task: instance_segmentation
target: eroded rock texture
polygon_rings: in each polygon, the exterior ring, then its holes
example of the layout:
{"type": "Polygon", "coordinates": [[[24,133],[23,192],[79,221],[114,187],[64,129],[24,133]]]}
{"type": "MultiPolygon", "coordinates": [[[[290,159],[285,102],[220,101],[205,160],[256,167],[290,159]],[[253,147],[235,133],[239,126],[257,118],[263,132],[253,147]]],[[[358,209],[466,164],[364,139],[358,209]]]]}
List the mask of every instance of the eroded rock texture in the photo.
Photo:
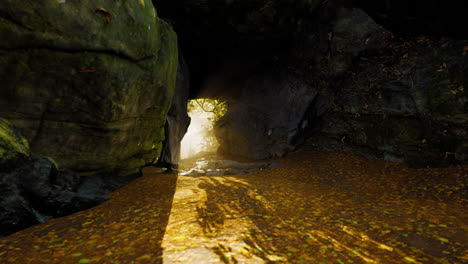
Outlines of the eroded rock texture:
{"type": "Polygon", "coordinates": [[[468,124],[468,99],[466,91],[467,84],[468,57],[466,50],[468,42],[439,37],[435,38],[420,36],[399,38],[376,23],[365,13],[357,8],[342,11],[329,35],[328,48],[320,51],[309,63],[313,77],[309,79],[315,83],[318,91],[329,103],[329,109],[316,125],[320,127],[320,132],[311,137],[307,143],[321,149],[350,151],[356,153],[398,162],[403,162],[413,166],[437,166],[466,161],[466,151],[468,124]]]}
{"type": "Polygon", "coordinates": [[[165,139],[160,157],[158,161],[159,165],[170,168],[175,168],[179,166],[181,142],[187,130],[190,123],[190,118],[187,112],[187,106],[190,89],[190,84],[189,80],[190,76],[188,67],[184,59],[180,56],[177,76],[175,93],[172,102],[172,104],[167,115],[165,127],[165,139]]]}
{"type": "Polygon", "coordinates": [[[31,153],[27,140],[6,119],[0,119],[0,236],[6,235],[54,217],[62,216],[92,207],[108,199],[106,194],[124,185],[137,176],[115,177],[114,175],[100,174],[84,177],[66,169],[59,168],[52,159],[44,157],[31,153]]]}
{"type": "Polygon", "coordinates": [[[467,162],[468,127],[467,78],[468,57],[464,31],[455,29],[466,17],[460,13],[461,5],[452,1],[380,1],[297,1],[285,3],[281,1],[184,1],[177,3],[161,0],[155,0],[180,32],[183,47],[188,54],[188,61],[194,74],[192,96],[228,100],[229,111],[216,127],[221,152],[255,158],[265,158],[281,155],[297,147],[308,136],[305,146],[334,151],[347,151],[376,158],[406,163],[412,166],[440,166],[467,162]]]}
{"type": "Polygon", "coordinates": [[[310,121],[307,116],[308,112],[316,113],[314,102],[317,95],[314,89],[302,81],[290,75],[281,75],[275,76],[271,73],[254,76],[242,86],[237,88],[243,92],[237,98],[228,101],[228,110],[225,116],[218,121],[215,127],[215,133],[220,145],[218,152],[257,159],[262,159],[282,156],[295,148],[302,141],[310,121]]]}
{"type": "Polygon", "coordinates": [[[155,162],[159,155],[164,134],[164,124],[174,91],[178,59],[176,35],[166,23],[158,18],[153,4],[149,0],[133,1],[110,0],[96,1],[37,1],[27,0],[23,1],[1,1],[0,6],[0,55],[0,116],[7,118],[19,128],[30,143],[33,152],[53,158],[61,167],[85,173],[105,172],[114,171],[119,174],[131,174],[144,165],[155,162]]]}

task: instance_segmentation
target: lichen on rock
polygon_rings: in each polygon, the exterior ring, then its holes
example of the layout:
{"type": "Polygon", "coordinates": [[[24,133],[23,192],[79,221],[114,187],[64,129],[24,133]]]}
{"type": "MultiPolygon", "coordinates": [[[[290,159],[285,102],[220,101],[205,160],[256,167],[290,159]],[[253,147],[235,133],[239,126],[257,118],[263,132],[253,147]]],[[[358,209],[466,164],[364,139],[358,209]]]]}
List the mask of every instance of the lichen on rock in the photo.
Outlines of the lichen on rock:
{"type": "Polygon", "coordinates": [[[110,171],[120,174],[130,174],[137,171],[141,166],[154,162],[160,154],[165,119],[174,92],[178,58],[177,36],[168,24],[159,18],[151,1],[80,1],[28,1],[4,1],[0,2],[0,38],[4,40],[0,44],[0,81],[2,85],[0,92],[0,116],[5,117],[21,130],[30,143],[33,152],[54,158],[59,165],[85,174],[110,171]]]}
{"type": "Polygon", "coordinates": [[[11,125],[7,120],[0,118],[0,167],[12,166],[14,164],[8,164],[22,157],[29,157],[29,145],[26,139],[21,136],[11,125]]]}
{"type": "Polygon", "coordinates": [[[30,152],[27,140],[6,119],[0,119],[0,237],[14,232],[54,217],[64,216],[96,205],[108,199],[107,194],[134,179],[137,175],[129,177],[116,177],[112,174],[100,174],[83,177],[69,170],[58,168],[51,158],[40,156],[30,152]]]}

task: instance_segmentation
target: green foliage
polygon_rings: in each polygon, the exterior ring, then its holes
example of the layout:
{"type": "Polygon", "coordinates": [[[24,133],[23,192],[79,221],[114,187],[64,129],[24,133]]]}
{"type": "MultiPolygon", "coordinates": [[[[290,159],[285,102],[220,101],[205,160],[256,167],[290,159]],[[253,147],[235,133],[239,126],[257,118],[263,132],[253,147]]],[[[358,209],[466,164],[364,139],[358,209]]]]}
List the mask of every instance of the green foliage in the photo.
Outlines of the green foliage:
{"type": "Polygon", "coordinates": [[[182,143],[182,157],[186,158],[200,152],[213,152],[218,148],[219,144],[215,136],[214,129],[215,124],[224,116],[227,111],[227,103],[221,100],[203,99],[195,99],[188,102],[188,112],[192,119],[190,127],[182,143]]]}
{"type": "Polygon", "coordinates": [[[190,100],[188,104],[188,110],[189,112],[193,111],[199,107],[199,108],[205,112],[214,114],[213,115],[213,116],[209,118],[209,119],[213,125],[222,117],[226,114],[227,110],[227,104],[225,101],[209,99],[193,99],[195,100],[190,100]]]}

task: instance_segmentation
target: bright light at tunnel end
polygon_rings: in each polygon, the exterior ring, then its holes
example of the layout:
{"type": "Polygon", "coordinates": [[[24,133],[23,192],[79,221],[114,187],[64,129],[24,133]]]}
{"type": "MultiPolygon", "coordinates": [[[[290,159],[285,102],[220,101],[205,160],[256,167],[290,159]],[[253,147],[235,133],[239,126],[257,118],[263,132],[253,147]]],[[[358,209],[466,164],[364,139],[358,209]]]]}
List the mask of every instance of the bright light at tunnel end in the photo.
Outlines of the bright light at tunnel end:
{"type": "Polygon", "coordinates": [[[188,113],[191,118],[191,122],[186,134],[181,142],[181,159],[187,159],[195,156],[203,152],[210,153],[215,153],[219,145],[214,134],[214,123],[225,114],[227,110],[227,104],[224,102],[219,100],[203,99],[195,99],[188,102],[188,113]]]}

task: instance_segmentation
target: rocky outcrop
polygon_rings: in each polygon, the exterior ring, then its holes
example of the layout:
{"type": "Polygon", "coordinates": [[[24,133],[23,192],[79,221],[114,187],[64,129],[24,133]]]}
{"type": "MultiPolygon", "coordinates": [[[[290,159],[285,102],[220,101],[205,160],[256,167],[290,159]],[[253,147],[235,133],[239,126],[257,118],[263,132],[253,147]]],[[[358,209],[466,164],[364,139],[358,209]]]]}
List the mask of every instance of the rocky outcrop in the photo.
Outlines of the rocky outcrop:
{"type": "Polygon", "coordinates": [[[258,75],[246,81],[244,87],[237,87],[242,93],[239,97],[228,101],[228,111],[216,124],[214,128],[215,134],[220,146],[218,151],[224,154],[235,155],[255,159],[263,159],[282,156],[295,148],[298,144],[302,142],[311,122],[307,115],[315,117],[311,112],[316,113],[315,103],[317,94],[309,85],[290,75],[266,73],[258,75]]]}
{"type": "MultiPolygon", "coordinates": [[[[440,37],[434,38],[422,36],[412,37],[397,37],[376,23],[365,13],[359,9],[344,10],[329,35],[327,48],[314,55],[308,62],[313,71],[303,71],[304,75],[313,72],[309,81],[316,84],[315,88],[329,102],[327,111],[316,125],[320,132],[311,137],[307,144],[317,148],[337,151],[348,151],[387,160],[406,163],[412,166],[441,166],[459,162],[466,162],[466,145],[468,138],[468,98],[466,90],[468,83],[466,75],[468,68],[467,41],[458,41],[440,37]]],[[[309,45],[318,47],[320,40],[310,40],[309,45]]]]}
{"type": "Polygon", "coordinates": [[[113,175],[97,175],[82,177],[68,170],[58,168],[52,159],[41,157],[30,152],[29,145],[26,139],[6,120],[0,118],[0,236],[6,235],[54,217],[64,216],[96,205],[108,199],[105,195],[130,181],[135,176],[125,177],[113,177],[113,175]]]}
{"type": "Polygon", "coordinates": [[[18,169],[23,161],[29,158],[29,146],[27,141],[19,135],[19,133],[13,129],[7,121],[0,119],[0,206],[0,236],[5,235],[6,233],[15,231],[33,224],[37,222],[26,201],[21,195],[19,190],[16,185],[17,181],[10,176],[11,172],[18,169]]]}
{"type": "Polygon", "coordinates": [[[30,143],[32,151],[41,155],[53,158],[61,167],[87,174],[102,172],[113,172],[124,175],[136,172],[141,166],[155,162],[159,155],[164,134],[164,126],[174,91],[178,58],[176,35],[168,25],[157,17],[156,11],[150,0],[132,1],[113,0],[95,1],[27,1],[1,1],[0,6],[0,62],[0,115],[14,123],[22,132],[30,143]]]}
{"type": "Polygon", "coordinates": [[[187,130],[190,123],[190,118],[187,112],[187,106],[190,88],[189,75],[189,69],[184,59],[180,56],[177,76],[176,87],[171,107],[168,112],[165,127],[165,139],[160,158],[158,161],[158,165],[169,168],[177,168],[180,160],[180,154],[181,142],[187,130]]]}
{"type": "MultiPolygon", "coordinates": [[[[461,16],[456,15],[455,20],[434,21],[426,28],[420,25],[404,30],[395,24],[402,22],[404,12],[397,14],[385,10],[384,27],[361,9],[336,6],[342,1],[328,1],[311,9],[293,10],[291,16],[285,15],[292,10],[268,3],[255,15],[245,17],[234,10],[226,11],[227,22],[214,24],[223,18],[208,16],[202,25],[188,35],[198,33],[208,38],[196,38],[206,48],[191,59],[204,78],[199,84],[200,92],[196,96],[227,100],[229,104],[228,112],[215,127],[221,152],[253,158],[266,158],[283,155],[308,138],[305,146],[334,151],[347,151],[371,157],[405,163],[412,166],[441,166],[467,162],[467,84],[466,73],[468,65],[467,42],[449,37],[458,35],[442,31],[461,16]],[[214,47],[211,40],[214,27],[232,42],[214,47]],[[289,16],[296,23],[262,24],[268,16],[274,13],[275,22],[289,16]],[[278,32],[275,39],[270,30],[278,32]],[[254,29],[252,25],[263,25],[254,29]]],[[[245,15],[254,10],[238,2],[230,6],[243,9],[245,15]]],[[[425,9],[417,10],[410,4],[416,19],[424,16],[425,9]]],[[[376,11],[369,1],[357,1],[369,10],[376,11]]],[[[216,7],[208,3],[198,6],[207,12],[216,7]]],[[[176,20],[176,25],[185,24],[187,20],[176,20]]],[[[186,9],[187,19],[191,18],[191,11],[186,9]]]]}

